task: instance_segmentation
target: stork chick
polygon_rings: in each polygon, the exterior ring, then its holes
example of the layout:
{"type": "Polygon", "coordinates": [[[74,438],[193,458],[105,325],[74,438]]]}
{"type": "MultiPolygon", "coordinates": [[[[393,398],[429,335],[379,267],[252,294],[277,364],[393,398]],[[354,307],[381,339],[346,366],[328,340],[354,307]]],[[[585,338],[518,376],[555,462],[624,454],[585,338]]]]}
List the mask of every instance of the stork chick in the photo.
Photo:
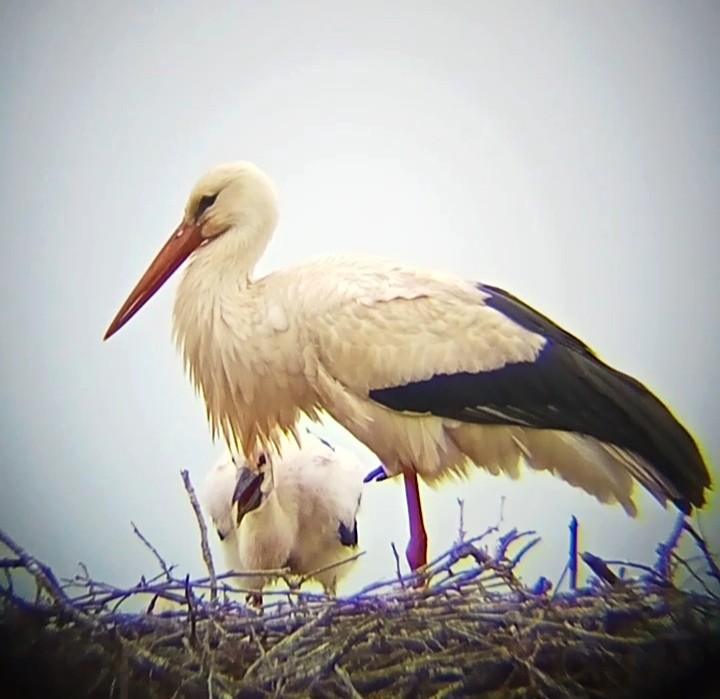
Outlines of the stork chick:
{"type": "Polygon", "coordinates": [[[431,483],[453,474],[464,474],[472,463],[494,473],[518,477],[521,460],[534,469],[549,471],[607,504],[619,503],[631,516],[637,514],[632,492],[636,480],[664,505],[669,500],[685,513],[702,506],[711,483],[709,471],[692,435],[656,396],[640,382],[603,362],[590,347],[523,301],[501,288],[374,258],[344,255],[312,261],[256,279],[253,272],[273,233],[278,216],[277,194],[270,177],[249,162],[223,164],[204,175],[191,191],[182,220],[109,325],[107,339],[132,318],[188,256],[192,256],[179,285],[174,308],[174,332],[191,379],[204,398],[212,431],[223,434],[230,447],[240,446],[249,462],[295,428],[302,414],[316,420],[324,410],[379,456],[387,475],[404,477],[411,535],[406,557],[414,570],[426,563],[427,541],[418,488],[418,476],[431,483]]]}
{"type": "MultiPolygon", "coordinates": [[[[340,563],[353,555],[358,546],[357,516],[361,500],[364,468],[352,453],[333,447],[313,435],[303,436],[301,449],[287,444],[282,457],[268,458],[263,454],[256,465],[252,467],[240,458],[225,454],[205,478],[201,493],[203,504],[217,531],[228,569],[239,573],[287,568],[294,574],[306,576],[321,583],[327,594],[335,596],[338,582],[350,572],[354,561],[340,563]]],[[[248,599],[257,606],[261,601],[261,590],[274,579],[269,575],[243,578],[243,587],[255,591],[248,599]]]]}

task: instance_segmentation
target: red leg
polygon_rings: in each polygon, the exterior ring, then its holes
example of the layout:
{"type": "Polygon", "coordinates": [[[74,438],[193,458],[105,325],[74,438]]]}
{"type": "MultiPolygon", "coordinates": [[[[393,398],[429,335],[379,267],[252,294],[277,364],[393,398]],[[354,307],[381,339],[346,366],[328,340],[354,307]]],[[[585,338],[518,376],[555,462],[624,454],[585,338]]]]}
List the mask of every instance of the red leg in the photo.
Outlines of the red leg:
{"type": "Polygon", "coordinates": [[[406,555],[409,566],[414,571],[426,565],[427,561],[427,535],[424,523],[417,476],[414,472],[410,473],[404,472],[404,479],[408,509],[410,529],[410,541],[406,550],[406,555]]]}

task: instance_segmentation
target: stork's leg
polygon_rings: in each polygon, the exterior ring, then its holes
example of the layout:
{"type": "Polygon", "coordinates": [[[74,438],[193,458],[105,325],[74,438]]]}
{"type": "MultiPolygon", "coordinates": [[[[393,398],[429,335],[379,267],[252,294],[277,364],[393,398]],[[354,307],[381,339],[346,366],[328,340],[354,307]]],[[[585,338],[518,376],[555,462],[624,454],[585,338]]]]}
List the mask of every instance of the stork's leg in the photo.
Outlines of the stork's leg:
{"type": "Polygon", "coordinates": [[[404,472],[404,479],[408,509],[410,530],[410,540],[406,550],[406,557],[411,570],[415,571],[427,564],[427,535],[424,523],[417,476],[414,472],[410,473],[404,472]]]}
{"type": "Polygon", "coordinates": [[[263,603],[262,593],[248,593],[246,596],[246,604],[251,607],[257,610],[261,610],[263,603]]]}

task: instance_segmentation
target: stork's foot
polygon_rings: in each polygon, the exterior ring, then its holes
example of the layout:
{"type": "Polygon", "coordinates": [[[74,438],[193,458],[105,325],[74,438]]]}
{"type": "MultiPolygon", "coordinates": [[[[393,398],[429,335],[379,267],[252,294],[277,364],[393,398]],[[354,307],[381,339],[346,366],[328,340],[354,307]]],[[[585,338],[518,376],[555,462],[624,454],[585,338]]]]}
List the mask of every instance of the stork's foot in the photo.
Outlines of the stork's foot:
{"type": "Polygon", "coordinates": [[[246,604],[250,607],[258,611],[262,609],[263,600],[262,597],[262,593],[248,593],[246,596],[246,604]]]}
{"type": "Polygon", "coordinates": [[[411,571],[416,574],[410,585],[415,588],[424,588],[427,584],[427,580],[424,574],[424,569],[427,563],[427,538],[424,532],[417,536],[412,536],[406,550],[406,558],[411,571]]]}
{"type": "Polygon", "coordinates": [[[412,533],[410,541],[406,549],[406,556],[409,567],[414,572],[416,572],[427,564],[427,537],[425,531],[412,533]]]}

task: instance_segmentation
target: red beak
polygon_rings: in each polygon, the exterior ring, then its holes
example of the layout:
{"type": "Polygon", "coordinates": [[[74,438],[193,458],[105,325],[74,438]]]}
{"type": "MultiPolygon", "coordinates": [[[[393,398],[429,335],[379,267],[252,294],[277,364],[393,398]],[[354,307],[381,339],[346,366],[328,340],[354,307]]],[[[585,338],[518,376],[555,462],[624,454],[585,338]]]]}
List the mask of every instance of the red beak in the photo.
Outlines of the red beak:
{"type": "Polygon", "coordinates": [[[152,262],[147,270],[130,294],[111,323],[104,336],[105,341],[114,334],[130,320],[164,284],[193,251],[197,249],[203,241],[201,233],[201,227],[193,223],[182,223],[173,233],[152,262]]]}

